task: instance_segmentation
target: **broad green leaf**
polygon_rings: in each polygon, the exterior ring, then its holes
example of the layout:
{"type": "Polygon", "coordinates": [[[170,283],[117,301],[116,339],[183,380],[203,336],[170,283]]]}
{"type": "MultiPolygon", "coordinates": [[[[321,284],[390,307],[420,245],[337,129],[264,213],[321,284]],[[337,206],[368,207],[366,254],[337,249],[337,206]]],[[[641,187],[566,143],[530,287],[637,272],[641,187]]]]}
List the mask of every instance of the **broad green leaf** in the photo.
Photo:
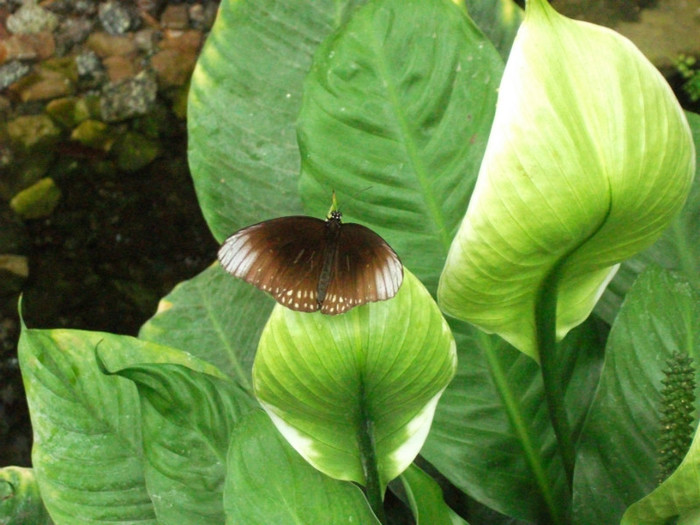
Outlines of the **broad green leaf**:
{"type": "Polygon", "coordinates": [[[310,66],[313,53],[321,40],[344,21],[358,2],[353,0],[224,0],[192,76],[188,105],[189,162],[202,211],[215,237],[220,241],[241,227],[276,216],[300,213],[301,205],[297,191],[297,178],[300,159],[296,143],[295,124],[300,105],[302,84],[310,66]]]}
{"type": "Polygon", "coordinates": [[[512,0],[465,0],[466,5],[470,16],[492,42],[503,58],[507,59],[514,39],[523,17],[523,10],[512,0]]]}
{"type": "Polygon", "coordinates": [[[315,467],[334,478],[365,484],[359,441],[364,429],[371,427],[381,488],[409,466],[425,440],[438,399],[454,374],[456,363],[454,340],[448,326],[428,292],[411,272],[405,271],[404,282],[394,299],[357,307],[342,315],[332,316],[295,312],[280,305],[276,306],[263,332],[253,368],[254,389],[259,400],[290,444],[315,467]]]}
{"type": "MultiPolygon", "coordinates": [[[[558,456],[543,394],[540,369],[532,360],[497,337],[488,335],[465,323],[454,320],[450,323],[457,342],[458,354],[458,368],[456,376],[444,393],[435,415],[433,426],[421,454],[457,487],[477,500],[503,514],[526,520],[546,522],[552,516],[561,518],[568,496],[561,464],[558,456]]],[[[566,402],[572,427],[576,432],[581,426],[597,384],[605,335],[605,324],[593,318],[569,334],[558,346],[559,377],[566,386],[566,402]]]]}
{"type": "Polygon", "coordinates": [[[5,525],[52,525],[52,522],[44,505],[32,469],[10,466],[0,469],[0,524],[5,525]]]}
{"type": "Polygon", "coordinates": [[[417,466],[411,465],[401,476],[401,480],[406,491],[415,520],[417,525],[468,525],[468,523],[460,517],[446,505],[443,499],[442,491],[437,483],[417,466]]]}
{"type": "Polygon", "coordinates": [[[156,314],[141,327],[139,338],[183,350],[215,365],[250,391],[250,377],[253,360],[262,328],[272,309],[275,301],[254,287],[226,273],[219,265],[215,264],[193,278],[180,284],[167,296],[161,300],[156,314]]]}
{"type": "Polygon", "coordinates": [[[493,47],[460,8],[448,0],[374,0],[356,12],[350,22],[320,46],[304,88],[304,98],[299,120],[299,142],[302,153],[301,195],[308,213],[317,216],[328,208],[331,191],[336,190],[345,218],[366,224],[387,239],[409,269],[417,275],[430,291],[434,292],[443,261],[470,197],[493,117],[497,85],[502,71],[502,61],[493,47]]]}
{"type": "Polygon", "coordinates": [[[374,525],[379,524],[360,489],[350,483],[334,480],[322,474],[309,465],[282,437],[263,411],[254,411],[248,415],[234,431],[228,456],[228,471],[224,494],[224,502],[227,518],[226,523],[231,525],[308,524],[339,525],[343,524],[374,525]]]}
{"type": "Polygon", "coordinates": [[[223,489],[226,470],[226,458],[230,437],[236,424],[253,405],[253,400],[230,379],[211,365],[177,350],[151,345],[147,347],[134,347],[118,354],[98,348],[98,355],[107,370],[134,381],[141,397],[141,410],[144,448],[146,484],[154,504],[159,525],[179,525],[187,523],[221,524],[225,522],[223,504],[223,489]]]}
{"type": "Polygon", "coordinates": [[[696,159],[696,172],[689,196],[682,211],[673,221],[671,225],[651,247],[632,259],[625,261],[596,307],[596,312],[611,325],[626,293],[637,277],[647,265],[654,264],[682,273],[696,288],[700,289],[700,230],[698,226],[700,222],[700,115],[686,112],[695,145],[696,159]]]}
{"type": "Polygon", "coordinates": [[[688,123],[668,84],[656,69],[630,42],[609,29],[569,19],[556,13],[545,0],[530,0],[503,75],[494,123],[469,208],[451,249],[440,282],[438,297],[443,311],[497,334],[534,359],[539,358],[535,340],[535,308],[539,292],[544,282],[554,278],[558,284],[557,335],[560,340],[569,330],[587,318],[621,261],[652,245],[684,205],[695,171],[695,153],[688,123]]]}
{"type": "MultiPolygon", "coordinates": [[[[660,393],[667,360],[675,350],[690,355],[696,363],[696,384],[700,378],[700,340],[696,336],[700,331],[700,296],[685,279],[652,266],[642,274],[627,295],[608,339],[605,362],[598,391],[582,434],[575,473],[574,498],[574,518],[577,523],[618,524],[626,507],[655,489],[657,476],[657,451],[660,433],[660,393]]],[[[677,486],[664,494],[664,498],[678,498],[685,488],[677,486]]],[[[699,497],[696,480],[694,484],[695,497],[699,497]]]]}
{"type": "Polygon", "coordinates": [[[32,456],[35,475],[46,507],[57,525],[73,525],[77,523],[108,524],[156,524],[154,509],[145,487],[138,394],[134,385],[124,378],[105,376],[98,368],[94,351],[99,344],[104,351],[118,353],[132,346],[147,346],[151,344],[130,337],[74,330],[39,330],[23,327],[18,347],[19,357],[31,418],[34,442],[32,456]]]}

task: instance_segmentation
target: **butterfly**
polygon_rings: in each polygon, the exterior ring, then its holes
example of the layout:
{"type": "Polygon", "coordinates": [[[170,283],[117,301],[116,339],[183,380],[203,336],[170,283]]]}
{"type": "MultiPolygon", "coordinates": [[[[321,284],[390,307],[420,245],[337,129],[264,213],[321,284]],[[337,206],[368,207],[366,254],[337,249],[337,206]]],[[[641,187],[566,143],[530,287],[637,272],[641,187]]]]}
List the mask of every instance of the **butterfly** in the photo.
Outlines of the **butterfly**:
{"type": "Polygon", "coordinates": [[[403,280],[403,266],[395,251],[377,234],[367,227],[353,223],[344,224],[334,195],[326,220],[305,216],[288,216],[265,221],[243,228],[227,238],[218,251],[218,259],[226,271],[270,294],[281,304],[293,310],[308,312],[320,311],[328,315],[340,314],[365,303],[390,299],[398,292],[403,280]]]}

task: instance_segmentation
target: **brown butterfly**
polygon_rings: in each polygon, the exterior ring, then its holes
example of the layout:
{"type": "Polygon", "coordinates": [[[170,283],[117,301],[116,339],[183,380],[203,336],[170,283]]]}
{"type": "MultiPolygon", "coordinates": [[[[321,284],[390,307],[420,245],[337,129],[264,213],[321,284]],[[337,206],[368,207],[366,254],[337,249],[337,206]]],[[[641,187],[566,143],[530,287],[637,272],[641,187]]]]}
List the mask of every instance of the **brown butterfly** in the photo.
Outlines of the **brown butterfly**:
{"type": "Polygon", "coordinates": [[[218,252],[218,257],[225,270],[273,296],[279,303],[293,310],[312,312],[319,310],[324,314],[335,315],[365,303],[390,299],[396,294],[403,281],[403,265],[394,250],[376,233],[362,225],[351,223],[343,224],[334,193],[333,202],[326,221],[306,216],[292,216],[273,219],[241,229],[226,239],[218,252]]]}

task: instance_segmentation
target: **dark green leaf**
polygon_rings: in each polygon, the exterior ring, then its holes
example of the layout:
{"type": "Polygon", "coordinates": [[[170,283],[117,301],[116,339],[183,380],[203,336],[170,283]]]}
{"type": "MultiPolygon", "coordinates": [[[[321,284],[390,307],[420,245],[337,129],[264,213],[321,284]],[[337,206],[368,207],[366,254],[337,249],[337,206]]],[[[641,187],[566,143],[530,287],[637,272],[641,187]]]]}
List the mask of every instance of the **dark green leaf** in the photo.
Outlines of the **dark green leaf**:
{"type": "Polygon", "coordinates": [[[215,237],[220,240],[243,226],[277,216],[297,213],[302,209],[297,190],[299,155],[296,143],[295,124],[300,104],[302,83],[310,66],[313,53],[321,40],[343,22],[358,0],[287,0],[224,0],[193,75],[188,103],[189,162],[203,213],[215,237]]]}
{"type": "Polygon", "coordinates": [[[104,351],[118,353],[133,346],[147,346],[151,344],[129,337],[102,333],[71,330],[36,330],[23,327],[19,343],[19,356],[34,434],[32,457],[35,475],[47,508],[57,525],[73,525],[77,523],[111,524],[115,522],[147,525],[156,524],[154,509],[145,487],[138,394],[134,385],[124,378],[106,376],[98,369],[94,350],[99,344],[104,351]]]}
{"type": "Polygon", "coordinates": [[[467,9],[472,18],[498,50],[502,57],[506,60],[518,29],[524,15],[523,10],[512,0],[466,0],[467,9]]]}
{"type": "Polygon", "coordinates": [[[108,370],[135,382],[140,393],[145,459],[146,484],[154,504],[159,525],[204,524],[224,524],[223,487],[226,470],[225,461],[231,434],[237,422],[253,405],[254,401],[230,380],[212,366],[177,350],[152,345],[144,348],[132,348],[117,355],[98,350],[99,355],[108,370]]]}
{"type": "Polygon", "coordinates": [[[250,391],[250,377],[253,360],[262,328],[274,304],[271,298],[254,287],[226,273],[217,263],[195,277],[178,285],[170,294],[161,300],[158,311],[141,329],[139,338],[183,350],[215,365],[250,391]]]}
{"type": "Polygon", "coordinates": [[[684,278],[651,266],[638,279],[628,293],[610,334],[606,351],[606,359],[598,391],[581,437],[579,454],[575,472],[574,516],[577,523],[593,523],[601,525],[618,523],[626,507],[654,489],[657,478],[657,449],[660,433],[660,394],[666,361],[676,350],[692,357],[696,364],[696,384],[700,374],[700,339],[694,336],[700,332],[700,296],[684,278]]]}
{"type": "Polygon", "coordinates": [[[338,192],[340,206],[347,218],[368,224],[390,242],[408,268],[434,293],[451,240],[467,207],[490,130],[503,63],[494,48],[459,7],[448,0],[383,0],[371,2],[358,11],[345,27],[321,45],[304,88],[304,100],[299,119],[299,141],[302,154],[301,194],[309,214],[318,215],[328,208],[331,190],[338,192]]]}
{"type": "Polygon", "coordinates": [[[281,436],[263,411],[255,411],[242,421],[234,433],[228,456],[228,471],[224,495],[224,503],[228,525],[312,524],[335,525],[354,523],[360,525],[379,525],[378,521],[370,509],[361,491],[351,483],[334,480],[322,474],[309,465],[281,436]]]}
{"type": "Polygon", "coordinates": [[[445,504],[440,487],[432,478],[416,466],[412,465],[402,474],[401,478],[408,497],[415,520],[417,525],[468,525],[468,523],[460,517],[445,504]]]}
{"type": "MultiPolygon", "coordinates": [[[[497,337],[487,335],[464,323],[455,321],[451,323],[458,347],[458,370],[455,378],[444,393],[437,410],[431,432],[421,454],[455,485],[480,502],[506,515],[536,521],[549,514],[560,515],[568,498],[562,467],[557,453],[542,390],[540,371],[536,363],[497,337]]],[[[602,354],[605,325],[594,318],[571,332],[558,346],[561,357],[560,375],[565,386],[570,419],[575,430],[580,428],[597,381],[602,354]]]]}

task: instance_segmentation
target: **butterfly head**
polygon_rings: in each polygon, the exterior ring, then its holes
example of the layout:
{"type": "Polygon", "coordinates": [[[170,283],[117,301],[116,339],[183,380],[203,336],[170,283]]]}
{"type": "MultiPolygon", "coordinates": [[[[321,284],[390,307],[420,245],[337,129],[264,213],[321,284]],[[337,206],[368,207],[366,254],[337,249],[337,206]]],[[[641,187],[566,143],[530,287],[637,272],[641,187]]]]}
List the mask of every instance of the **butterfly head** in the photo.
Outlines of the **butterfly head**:
{"type": "Polygon", "coordinates": [[[334,222],[339,223],[342,217],[342,213],[339,211],[335,192],[334,190],[332,193],[332,203],[327,215],[326,222],[334,222]]]}

